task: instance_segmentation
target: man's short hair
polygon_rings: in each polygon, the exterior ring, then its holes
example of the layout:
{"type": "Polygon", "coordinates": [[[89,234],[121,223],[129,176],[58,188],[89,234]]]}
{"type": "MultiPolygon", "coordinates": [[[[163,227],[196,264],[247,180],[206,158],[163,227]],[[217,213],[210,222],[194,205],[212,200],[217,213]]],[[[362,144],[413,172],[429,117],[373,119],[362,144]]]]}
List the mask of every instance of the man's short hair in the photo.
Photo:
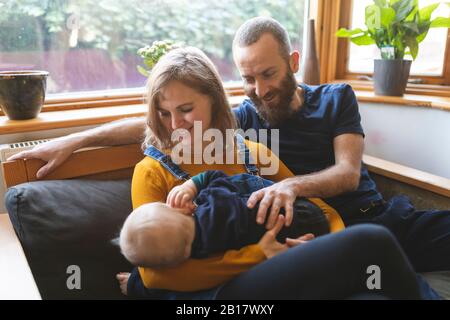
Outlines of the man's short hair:
{"type": "Polygon", "coordinates": [[[279,22],[272,18],[268,17],[255,17],[247,21],[238,28],[233,41],[233,47],[237,46],[242,47],[250,46],[251,45],[259,40],[263,34],[271,34],[279,44],[280,55],[288,62],[291,51],[291,43],[287,31],[279,22]]]}

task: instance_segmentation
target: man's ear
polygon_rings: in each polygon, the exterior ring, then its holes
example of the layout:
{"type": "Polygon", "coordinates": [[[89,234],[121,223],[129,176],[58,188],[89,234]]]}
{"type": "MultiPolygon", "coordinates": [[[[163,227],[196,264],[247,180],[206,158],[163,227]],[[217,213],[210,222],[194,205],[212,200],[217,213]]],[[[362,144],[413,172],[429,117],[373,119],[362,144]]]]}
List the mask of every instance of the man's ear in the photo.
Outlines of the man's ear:
{"type": "Polygon", "coordinates": [[[300,65],[300,55],[299,51],[295,50],[290,54],[289,63],[289,65],[291,70],[293,73],[297,73],[299,71],[300,65]]]}

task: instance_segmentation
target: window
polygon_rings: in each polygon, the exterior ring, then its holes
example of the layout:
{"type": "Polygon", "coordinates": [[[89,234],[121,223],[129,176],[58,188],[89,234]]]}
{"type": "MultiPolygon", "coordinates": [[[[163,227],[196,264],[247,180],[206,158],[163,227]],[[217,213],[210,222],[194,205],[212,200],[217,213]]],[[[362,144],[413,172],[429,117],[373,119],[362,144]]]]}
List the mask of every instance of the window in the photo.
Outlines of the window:
{"type": "Polygon", "coordinates": [[[239,76],[232,60],[231,46],[234,33],[240,24],[250,17],[261,15],[271,16],[278,20],[288,29],[294,48],[302,49],[303,24],[306,1],[292,0],[236,0],[220,1],[198,0],[157,0],[153,1],[137,0],[8,0],[0,2],[0,70],[6,71],[11,70],[41,69],[49,71],[50,75],[47,82],[47,93],[59,93],[132,88],[143,87],[146,78],[137,72],[136,66],[142,62],[137,53],[137,49],[158,40],[169,39],[186,43],[203,49],[215,63],[225,82],[239,80],[239,76]]]}
{"type": "MultiPolygon", "coordinates": [[[[413,88],[418,92],[417,84],[438,85],[450,85],[450,30],[442,28],[431,28],[426,38],[419,46],[419,54],[412,65],[411,70],[410,77],[416,85],[408,85],[413,88]]],[[[337,48],[337,65],[335,75],[335,79],[354,80],[362,80],[364,76],[373,74],[373,58],[379,58],[379,50],[375,45],[369,46],[357,46],[345,39],[340,39],[337,48]]],[[[364,28],[364,10],[366,6],[374,2],[371,0],[360,0],[356,1],[348,0],[341,0],[340,16],[339,25],[335,27],[346,27],[353,28],[360,27],[364,28]]],[[[435,11],[432,16],[450,16],[450,7],[444,1],[435,11]]],[[[419,8],[438,2],[437,0],[419,0],[419,8]]],[[[447,96],[449,92],[447,87],[443,94],[447,96]]],[[[406,59],[412,59],[407,54],[406,59]]]]}
{"type": "MultiPolygon", "coordinates": [[[[431,28],[426,38],[420,45],[419,50],[419,54],[411,67],[411,75],[442,76],[444,63],[447,36],[448,30],[443,28],[431,28]]],[[[373,73],[373,58],[379,58],[379,50],[375,45],[369,46],[360,46],[350,43],[348,71],[354,73],[373,73]]],[[[353,2],[351,27],[355,28],[364,26],[364,14],[365,7],[373,3],[373,0],[359,0],[353,2]]],[[[434,11],[433,16],[450,16],[450,7],[443,4],[434,11]]],[[[435,3],[437,0],[419,0],[419,8],[435,3]]],[[[405,56],[406,59],[411,59],[411,56],[405,56]]]]}

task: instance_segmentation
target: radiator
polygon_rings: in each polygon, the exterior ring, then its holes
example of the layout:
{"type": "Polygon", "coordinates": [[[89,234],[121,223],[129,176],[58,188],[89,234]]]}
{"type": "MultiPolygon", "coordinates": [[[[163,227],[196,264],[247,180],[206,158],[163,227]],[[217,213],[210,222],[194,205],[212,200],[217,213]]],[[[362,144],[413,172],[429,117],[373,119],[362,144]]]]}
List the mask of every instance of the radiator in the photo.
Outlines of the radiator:
{"type": "Polygon", "coordinates": [[[11,156],[22,151],[31,149],[35,146],[51,140],[52,139],[42,139],[40,140],[36,140],[20,142],[15,142],[13,143],[0,145],[0,162],[4,162],[5,161],[11,156]]]}

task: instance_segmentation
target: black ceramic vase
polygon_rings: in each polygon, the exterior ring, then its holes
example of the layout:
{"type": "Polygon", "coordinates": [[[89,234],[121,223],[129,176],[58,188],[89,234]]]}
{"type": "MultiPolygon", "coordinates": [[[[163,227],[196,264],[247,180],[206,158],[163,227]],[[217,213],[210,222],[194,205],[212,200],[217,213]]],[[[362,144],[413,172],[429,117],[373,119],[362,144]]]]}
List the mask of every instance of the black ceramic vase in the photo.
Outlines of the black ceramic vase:
{"type": "Polygon", "coordinates": [[[0,72],[0,107],[10,120],[23,120],[35,118],[41,110],[45,100],[46,80],[49,72],[43,71],[9,71],[7,72],[0,72]]]}

